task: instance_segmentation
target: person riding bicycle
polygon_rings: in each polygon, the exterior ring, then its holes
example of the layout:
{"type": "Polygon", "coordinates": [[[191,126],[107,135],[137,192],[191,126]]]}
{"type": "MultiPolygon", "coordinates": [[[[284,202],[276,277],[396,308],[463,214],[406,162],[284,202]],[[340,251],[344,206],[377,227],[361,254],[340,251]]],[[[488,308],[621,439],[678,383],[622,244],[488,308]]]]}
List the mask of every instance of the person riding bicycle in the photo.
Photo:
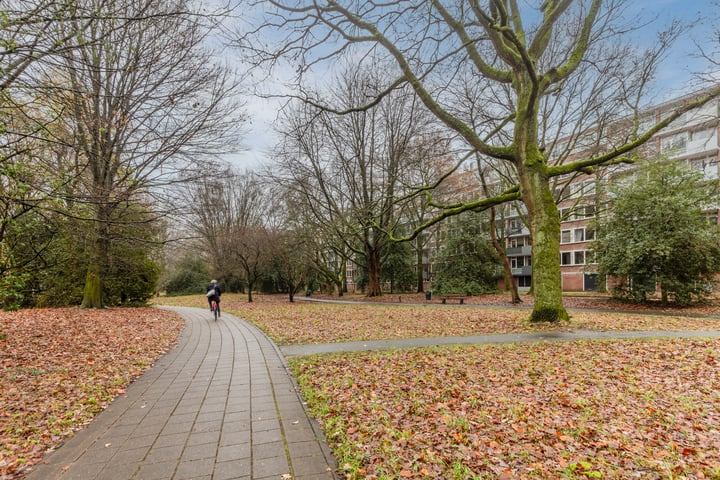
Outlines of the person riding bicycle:
{"type": "Polygon", "coordinates": [[[209,306],[212,312],[212,302],[215,301],[217,305],[218,311],[218,316],[220,316],[220,297],[222,293],[221,289],[216,280],[212,279],[210,283],[206,288],[206,294],[209,306]]]}

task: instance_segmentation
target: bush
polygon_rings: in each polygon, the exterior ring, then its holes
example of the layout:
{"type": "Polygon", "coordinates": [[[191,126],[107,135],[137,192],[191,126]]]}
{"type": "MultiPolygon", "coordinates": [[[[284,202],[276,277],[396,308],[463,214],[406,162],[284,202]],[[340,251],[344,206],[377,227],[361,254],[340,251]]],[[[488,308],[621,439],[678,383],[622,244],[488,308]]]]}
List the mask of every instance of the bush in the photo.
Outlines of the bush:
{"type": "Polygon", "coordinates": [[[170,274],[162,287],[167,296],[191,295],[204,292],[207,285],[210,279],[210,275],[206,264],[203,260],[193,256],[185,256],[178,264],[176,268],[170,274]]]}
{"type": "Polygon", "coordinates": [[[488,241],[484,232],[481,227],[481,218],[477,214],[464,218],[465,222],[449,238],[440,251],[436,264],[435,276],[432,286],[437,293],[476,295],[497,291],[497,282],[502,276],[501,265],[498,255],[488,241]]]}
{"type": "Polygon", "coordinates": [[[23,274],[18,275],[12,274],[7,274],[0,277],[0,297],[2,300],[2,308],[6,311],[11,311],[18,310],[22,305],[26,297],[24,293],[27,286],[28,274],[23,274]]]}

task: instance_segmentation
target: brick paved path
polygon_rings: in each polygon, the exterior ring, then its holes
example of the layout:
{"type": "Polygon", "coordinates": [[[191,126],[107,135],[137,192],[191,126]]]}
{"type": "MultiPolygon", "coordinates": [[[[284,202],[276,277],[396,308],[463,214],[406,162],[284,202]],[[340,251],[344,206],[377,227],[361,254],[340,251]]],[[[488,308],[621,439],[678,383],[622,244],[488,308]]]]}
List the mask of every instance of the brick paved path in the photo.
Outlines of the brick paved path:
{"type": "Polygon", "coordinates": [[[30,473],[26,480],[251,480],[278,479],[317,480],[334,479],[335,464],[318,427],[307,415],[280,351],[260,330],[236,317],[225,313],[216,323],[208,311],[192,308],[174,308],[187,322],[176,347],[162,358],[83,430],[52,453],[30,473]]]}

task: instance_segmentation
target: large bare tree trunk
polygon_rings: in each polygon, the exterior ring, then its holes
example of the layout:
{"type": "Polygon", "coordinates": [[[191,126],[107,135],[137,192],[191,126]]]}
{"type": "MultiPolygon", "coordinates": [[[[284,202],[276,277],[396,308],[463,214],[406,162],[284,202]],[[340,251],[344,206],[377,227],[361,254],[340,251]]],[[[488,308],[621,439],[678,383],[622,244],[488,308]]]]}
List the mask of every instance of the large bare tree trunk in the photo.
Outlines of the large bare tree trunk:
{"type": "Polygon", "coordinates": [[[83,300],[82,303],[82,308],[102,308],[103,306],[102,284],[99,265],[94,261],[88,268],[86,276],[83,300]]]}
{"type": "Polygon", "coordinates": [[[95,228],[94,249],[88,269],[86,277],[83,299],[81,306],[84,308],[104,308],[103,284],[103,280],[109,260],[109,239],[110,229],[109,225],[110,219],[109,207],[99,204],[96,207],[96,219],[97,223],[95,228]]]}
{"type": "Polygon", "coordinates": [[[533,271],[534,308],[530,318],[531,322],[551,322],[570,319],[563,305],[560,262],[560,217],[545,172],[544,164],[538,151],[536,161],[526,162],[517,169],[523,188],[523,200],[528,210],[531,234],[533,239],[532,249],[533,271]]]}

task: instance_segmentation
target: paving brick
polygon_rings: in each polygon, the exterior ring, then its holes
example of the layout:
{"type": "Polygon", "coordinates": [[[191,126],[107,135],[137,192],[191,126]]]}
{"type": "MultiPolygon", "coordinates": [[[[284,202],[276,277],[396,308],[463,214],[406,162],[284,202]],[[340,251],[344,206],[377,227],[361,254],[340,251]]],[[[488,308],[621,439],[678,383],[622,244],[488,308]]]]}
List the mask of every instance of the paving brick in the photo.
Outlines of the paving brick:
{"type": "MultiPolygon", "coordinates": [[[[166,480],[173,477],[177,464],[176,460],[170,461],[155,463],[146,463],[140,466],[140,468],[135,477],[136,480],[166,480]]],[[[111,480],[110,478],[105,480],[111,480]]]]}
{"type": "Polygon", "coordinates": [[[179,459],[184,449],[184,445],[174,445],[165,447],[153,448],[148,452],[145,458],[145,462],[152,463],[156,463],[175,460],[179,459]]]}
{"type": "Polygon", "coordinates": [[[251,457],[251,450],[252,446],[249,442],[237,445],[225,446],[219,447],[216,459],[217,462],[223,462],[237,460],[249,460],[251,457]]]}
{"type": "Polygon", "coordinates": [[[200,445],[190,446],[186,447],[182,454],[181,461],[191,461],[210,458],[215,459],[217,455],[218,445],[217,442],[200,445]]]}
{"type": "Polygon", "coordinates": [[[215,463],[214,480],[227,480],[244,477],[251,478],[251,460],[249,458],[223,462],[215,463]]]}
{"type": "Polygon", "coordinates": [[[174,480],[189,480],[206,476],[212,476],[215,463],[214,458],[208,458],[204,459],[191,461],[182,461],[178,466],[175,474],[173,477],[174,480]]]}

